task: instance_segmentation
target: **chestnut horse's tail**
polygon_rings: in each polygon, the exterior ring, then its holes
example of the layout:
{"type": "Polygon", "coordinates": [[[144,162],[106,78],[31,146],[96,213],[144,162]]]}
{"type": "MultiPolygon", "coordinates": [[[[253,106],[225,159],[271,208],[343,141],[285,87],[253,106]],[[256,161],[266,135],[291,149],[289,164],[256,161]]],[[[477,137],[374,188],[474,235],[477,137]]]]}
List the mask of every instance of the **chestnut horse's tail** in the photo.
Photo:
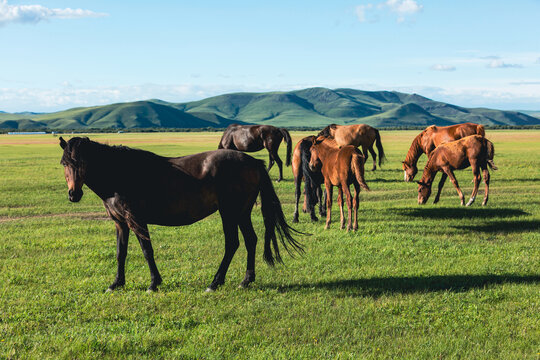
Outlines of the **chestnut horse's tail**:
{"type": "Polygon", "coordinates": [[[351,169],[353,172],[357,181],[362,188],[368,191],[370,190],[364,179],[364,167],[365,157],[361,154],[360,150],[356,149],[358,150],[354,152],[352,156],[351,163],[351,169]]]}
{"type": "Polygon", "coordinates": [[[485,129],[483,125],[477,125],[476,130],[476,134],[480,135],[484,137],[485,137],[485,129]]]}
{"type": "Polygon", "coordinates": [[[261,209],[265,226],[265,238],[263,258],[270,266],[274,266],[275,262],[283,263],[279,250],[278,243],[276,236],[277,231],[282,244],[292,257],[292,249],[299,253],[303,253],[304,251],[300,243],[292,237],[292,233],[303,234],[289,226],[286,221],[279,199],[274,189],[269,176],[264,166],[264,162],[260,161],[260,184],[261,209]]]}
{"type": "Polygon", "coordinates": [[[493,169],[491,170],[498,170],[498,168],[495,164],[493,160],[494,156],[494,146],[492,142],[486,139],[485,140],[487,151],[487,161],[488,165],[493,169]]]}
{"type": "Polygon", "coordinates": [[[289,132],[284,128],[278,128],[285,140],[287,145],[286,164],[286,166],[290,166],[291,162],[292,146],[292,141],[289,132]]]}
{"type": "Polygon", "coordinates": [[[380,167],[386,158],[385,155],[381,140],[379,132],[377,129],[373,129],[375,130],[376,138],[376,146],[378,150],[379,154],[379,159],[378,163],[380,167]]]}

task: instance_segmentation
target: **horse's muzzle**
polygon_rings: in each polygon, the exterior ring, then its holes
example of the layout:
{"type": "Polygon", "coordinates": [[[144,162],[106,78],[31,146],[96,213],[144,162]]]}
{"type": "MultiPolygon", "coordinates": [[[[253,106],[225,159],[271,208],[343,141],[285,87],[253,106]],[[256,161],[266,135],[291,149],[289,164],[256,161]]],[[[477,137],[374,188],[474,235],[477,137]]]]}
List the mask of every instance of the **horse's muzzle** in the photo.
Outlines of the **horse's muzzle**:
{"type": "Polygon", "coordinates": [[[83,191],[81,189],[77,189],[75,190],[70,190],[68,191],[68,195],[69,201],[74,202],[79,202],[81,199],[83,195],[83,191]]]}

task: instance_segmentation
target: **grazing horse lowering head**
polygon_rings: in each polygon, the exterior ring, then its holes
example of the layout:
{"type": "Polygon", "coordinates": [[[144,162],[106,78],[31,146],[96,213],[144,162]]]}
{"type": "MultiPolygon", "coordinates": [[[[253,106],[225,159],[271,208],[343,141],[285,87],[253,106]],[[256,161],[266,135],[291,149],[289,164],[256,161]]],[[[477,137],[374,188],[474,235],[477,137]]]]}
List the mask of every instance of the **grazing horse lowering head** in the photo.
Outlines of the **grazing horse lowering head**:
{"type": "Polygon", "coordinates": [[[80,145],[85,142],[89,142],[89,138],[84,138],[76,137],[67,142],[60,136],[60,146],[64,151],[63,155],[60,162],[64,167],[64,173],[68,188],[68,197],[71,202],[76,202],[80,201],[83,195],[82,187],[85,180],[86,168],[85,163],[81,158],[81,152],[80,145]]]}
{"type": "Polygon", "coordinates": [[[413,164],[407,164],[406,162],[402,162],[402,166],[404,173],[404,178],[405,182],[408,182],[412,181],[416,174],[417,174],[418,170],[417,166],[413,164]]]}
{"type": "Polygon", "coordinates": [[[420,181],[417,181],[418,185],[419,185],[418,190],[418,203],[419,205],[423,205],[426,203],[429,198],[431,194],[431,184],[420,181]]]}

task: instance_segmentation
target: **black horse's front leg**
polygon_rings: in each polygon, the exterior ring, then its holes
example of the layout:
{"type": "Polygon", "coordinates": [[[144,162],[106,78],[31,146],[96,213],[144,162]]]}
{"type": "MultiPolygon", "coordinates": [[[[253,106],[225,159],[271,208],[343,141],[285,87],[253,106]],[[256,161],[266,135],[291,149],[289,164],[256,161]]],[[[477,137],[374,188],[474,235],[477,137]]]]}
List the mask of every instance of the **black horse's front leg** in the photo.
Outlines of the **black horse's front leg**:
{"type": "Polygon", "coordinates": [[[156,265],[154,258],[154,253],[150,239],[148,231],[147,225],[143,225],[138,233],[136,234],[138,239],[145,258],[148,264],[150,270],[151,276],[151,283],[148,289],[149,292],[156,291],[158,286],[162,283],[162,279],[156,265]]]}
{"type": "Polygon", "coordinates": [[[129,233],[129,229],[126,223],[116,222],[117,251],[116,250],[117,264],[117,272],[116,277],[114,281],[109,287],[106,291],[112,291],[119,287],[125,286],[125,262],[127,255],[129,233]]]}
{"type": "Polygon", "coordinates": [[[222,219],[223,227],[225,238],[225,254],[212,282],[206,290],[208,292],[213,292],[220,286],[224,284],[226,274],[232,259],[239,246],[238,225],[234,220],[230,218],[230,215],[225,213],[221,208],[220,212],[222,219]]]}

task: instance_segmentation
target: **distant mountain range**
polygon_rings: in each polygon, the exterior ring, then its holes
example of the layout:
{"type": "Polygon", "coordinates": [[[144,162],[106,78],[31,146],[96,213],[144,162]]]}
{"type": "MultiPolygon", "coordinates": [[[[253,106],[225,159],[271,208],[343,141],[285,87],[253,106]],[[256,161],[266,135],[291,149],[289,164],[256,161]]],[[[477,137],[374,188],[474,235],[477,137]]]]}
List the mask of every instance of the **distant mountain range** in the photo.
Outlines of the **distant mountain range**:
{"type": "Polygon", "coordinates": [[[101,129],[164,128],[226,128],[230,123],[251,124],[267,124],[283,127],[309,127],[320,128],[331,123],[344,124],[366,123],[376,127],[403,127],[437,125],[441,126],[467,122],[472,122],[487,125],[540,125],[539,112],[504,111],[484,108],[466,108],[432,100],[416,94],[409,94],[392,91],[367,91],[348,89],[309,88],[301,90],[286,92],[248,93],[234,93],[217,96],[198,101],[183,103],[172,103],[159,100],[150,100],[71,109],[53,113],[34,113],[26,112],[13,114],[0,112],[0,129],[28,130],[33,129],[68,130],[101,129]]]}

